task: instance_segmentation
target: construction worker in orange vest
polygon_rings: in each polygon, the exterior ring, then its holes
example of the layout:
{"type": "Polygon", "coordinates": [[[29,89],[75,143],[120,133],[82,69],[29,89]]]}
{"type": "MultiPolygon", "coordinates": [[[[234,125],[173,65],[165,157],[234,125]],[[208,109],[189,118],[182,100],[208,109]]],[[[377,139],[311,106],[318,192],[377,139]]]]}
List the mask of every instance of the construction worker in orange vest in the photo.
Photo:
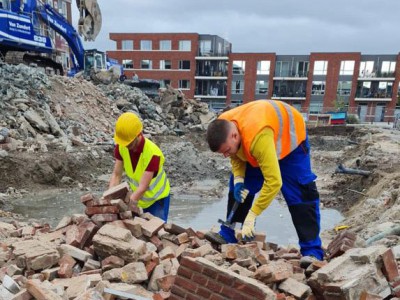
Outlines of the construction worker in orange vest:
{"type": "Polygon", "coordinates": [[[144,137],[142,132],[143,125],[139,118],[132,112],[126,112],[121,115],[116,122],[115,129],[114,140],[116,144],[114,151],[115,162],[113,172],[109,184],[110,188],[120,183],[124,170],[126,174],[131,188],[133,192],[130,198],[138,207],[143,208],[143,212],[148,212],[166,221],[168,217],[170,200],[170,183],[163,167],[165,159],[163,154],[159,147],[150,140],[144,137]]]}
{"type": "MultiPolygon", "coordinates": [[[[323,252],[319,235],[320,227],[319,194],[314,180],[318,177],[311,171],[310,148],[304,120],[301,114],[293,107],[281,101],[267,100],[258,100],[240,106],[223,113],[215,120],[209,124],[207,132],[207,139],[210,149],[214,152],[218,152],[231,159],[233,178],[233,192],[234,200],[241,203],[235,214],[246,216],[241,220],[236,221],[243,223],[242,230],[242,237],[246,240],[253,240],[255,231],[255,220],[270,204],[278,192],[281,191],[287,203],[299,240],[302,256],[299,264],[305,268],[315,260],[323,260],[323,252]],[[251,205],[243,203],[248,197],[244,191],[251,189],[253,196],[261,186],[260,194],[251,205]],[[246,164],[252,165],[251,169],[246,171],[246,164]],[[243,213],[240,209],[248,211],[243,213]]],[[[232,242],[236,241],[232,228],[222,225],[219,233],[221,238],[232,242]]]]}

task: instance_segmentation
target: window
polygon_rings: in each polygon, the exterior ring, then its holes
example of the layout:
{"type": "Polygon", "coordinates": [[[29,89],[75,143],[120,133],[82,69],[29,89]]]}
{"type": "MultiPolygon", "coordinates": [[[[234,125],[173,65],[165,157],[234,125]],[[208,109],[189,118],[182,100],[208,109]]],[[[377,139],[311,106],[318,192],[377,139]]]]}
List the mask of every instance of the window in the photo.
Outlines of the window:
{"type": "Polygon", "coordinates": [[[164,70],[167,69],[171,69],[171,61],[169,60],[160,60],[160,69],[164,70]]]}
{"type": "Polygon", "coordinates": [[[123,67],[126,69],[133,69],[133,60],[129,59],[125,59],[123,60],[122,61],[123,67]]]}
{"type": "Polygon", "coordinates": [[[268,94],[268,81],[262,80],[257,80],[256,83],[256,94],[268,94]]]}
{"type": "Polygon", "coordinates": [[[200,55],[208,55],[212,52],[211,49],[211,40],[201,40],[200,43],[199,48],[200,46],[200,55]]]}
{"type": "Polygon", "coordinates": [[[362,61],[360,64],[360,71],[359,76],[362,77],[373,77],[374,69],[374,61],[362,61]]]}
{"type": "Polygon", "coordinates": [[[190,70],[190,61],[188,60],[180,60],[179,63],[179,69],[182,70],[190,70]]]}
{"type": "Polygon", "coordinates": [[[270,71],[270,61],[257,61],[257,74],[261,75],[268,75],[270,71]]]}
{"type": "Polygon", "coordinates": [[[353,75],[354,71],[355,61],[341,61],[340,71],[340,75],[353,75]]]}
{"type": "Polygon", "coordinates": [[[313,81],[312,84],[312,95],[324,95],[325,93],[325,85],[326,85],[325,81],[313,81]]]}
{"type": "Polygon", "coordinates": [[[392,61],[384,61],[383,60],[381,69],[382,75],[382,77],[394,77],[394,73],[396,65],[396,62],[392,61]]]}
{"type": "Polygon", "coordinates": [[[282,61],[278,61],[276,62],[275,75],[277,77],[288,77],[289,75],[289,62],[282,61]]]}
{"type": "Polygon", "coordinates": [[[141,40],[140,43],[140,50],[142,50],[147,51],[152,50],[152,41],[150,40],[141,40]]]}
{"type": "Polygon", "coordinates": [[[324,103],[318,103],[320,102],[315,103],[311,102],[310,104],[309,111],[310,114],[318,114],[322,112],[323,104],[324,103]]]}
{"type": "Polygon", "coordinates": [[[191,41],[189,40],[183,40],[179,41],[179,51],[191,51],[191,41]]]}
{"type": "Polygon", "coordinates": [[[244,75],[245,73],[245,61],[233,61],[233,69],[232,67],[233,74],[244,75]]]}
{"type": "Polygon", "coordinates": [[[232,86],[231,93],[234,94],[243,94],[244,90],[244,80],[233,80],[232,82],[232,86]]]}
{"type": "Polygon", "coordinates": [[[314,66],[314,75],[325,75],[327,74],[328,62],[329,61],[315,61],[314,66]]]}
{"type": "Polygon", "coordinates": [[[152,60],[141,60],[141,69],[152,69],[152,60]]]}
{"type": "Polygon", "coordinates": [[[171,48],[171,40],[160,40],[160,50],[167,51],[171,50],[172,46],[171,48]]]}
{"type": "Polygon", "coordinates": [[[171,80],[169,79],[164,79],[159,81],[161,89],[162,88],[167,88],[167,85],[170,85],[171,80]]]}
{"type": "Polygon", "coordinates": [[[190,89],[190,80],[179,80],[179,88],[182,89],[190,89]]]}
{"type": "Polygon", "coordinates": [[[296,70],[295,77],[308,77],[309,66],[309,62],[307,61],[300,61],[296,63],[296,70]]]}
{"type": "Polygon", "coordinates": [[[394,82],[379,82],[378,91],[378,98],[390,98],[392,97],[393,83],[394,82]]]}
{"type": "Polygon", "coordinates": [[[350,95],[351,91],[352,82],[350,81],[339,81],[338,84],[337,91],[337,95],[342,96],[346,95],[350,95]]]}
{"type": "Polygon", "coordinates": [[[133,50],[133,46],[134,44],[132,40],[122,40],[122,50],[133,50]]]}

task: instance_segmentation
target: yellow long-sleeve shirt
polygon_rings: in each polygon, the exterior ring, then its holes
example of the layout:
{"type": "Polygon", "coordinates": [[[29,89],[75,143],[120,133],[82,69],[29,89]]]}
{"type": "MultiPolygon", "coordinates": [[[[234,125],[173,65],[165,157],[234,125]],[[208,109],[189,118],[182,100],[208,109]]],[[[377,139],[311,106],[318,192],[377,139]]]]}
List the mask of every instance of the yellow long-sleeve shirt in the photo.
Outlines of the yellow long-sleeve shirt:
{"type": "MultiPolygon", "coordinates": [[[[264,182],[258,198],[254,201],[251,209],[256,215],[260,215],[270,204],[276,195],[281,190],[282,182],[278,159],[276,152],[274,140],[274,133],[272,129],[267,127],[257,134],[251,146],[250,151],[251,155],[256,159],[258,163],[264,178],[264,182]]],[[[236,155],[231,157],[232,170],[234,177],[244,177],[245,175],[246,162],[247,160],[241,145],[236,155]]]]}

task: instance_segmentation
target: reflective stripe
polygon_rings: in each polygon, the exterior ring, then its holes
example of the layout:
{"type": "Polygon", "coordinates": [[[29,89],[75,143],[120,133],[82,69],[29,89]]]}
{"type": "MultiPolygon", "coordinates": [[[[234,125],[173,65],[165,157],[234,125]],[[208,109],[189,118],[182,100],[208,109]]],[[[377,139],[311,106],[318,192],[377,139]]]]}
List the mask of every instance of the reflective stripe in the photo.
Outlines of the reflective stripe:
{"type": "Polygon", "coordinates": [[[282,103],[284,106],[289,115],[289,119],[290,137],[290,152],[297,148],[297,137],[295,125],[295,122],[293,114],[292,107],[287,104],[288,103],[283,102],[282,103]]]}
{"type": "Polygon", "coordinates": [[[282,149],[282,141],[283,123],[283,118],[280,110],[276,102],[268,100],[268,101],[273,107],[278,117],[279,123],[278,136],[276,142],[276,149],[278,159],[281,155],[282,149]]]}
{"type": "Polygon", "coordinates": [[[161,179],[162,177],[165,173],[164,169],[160,174],[159,173],[155,179],[154,183],[151,185],[150,185],[148,189],[151,190],[153,190],[158,183],[161,179]]]}
{"type": "Polygon", "coordinates": [[[167,178],[166,176],[162,187],[152,198],[144,197],[142,197],[141,200],[146,201],[153,201],[159,197],[164,191],[166,187],[167,183],[167,178]]]}
{"type": "MultiPolygon", "coordinates": [[[[146,201],[152,201],[156,199],[157,199],[157,197],[163,193],[165,189],[167,181],[167,176],[166,178],[165,170],[164,170],[159,174],[157,176],[153,184],[148,187],[147,191],[152,191],[160,181],[162,178],[164,174],[165,176],[165,178],[163,186],[157,193],[154,197],[151,198],[147,197],[142,197],[141,200],[146,201]]],[[[129,177],[128,176],[128,181],[132,184],[138,189],[139,183],[133,179],[129,177]]]]}

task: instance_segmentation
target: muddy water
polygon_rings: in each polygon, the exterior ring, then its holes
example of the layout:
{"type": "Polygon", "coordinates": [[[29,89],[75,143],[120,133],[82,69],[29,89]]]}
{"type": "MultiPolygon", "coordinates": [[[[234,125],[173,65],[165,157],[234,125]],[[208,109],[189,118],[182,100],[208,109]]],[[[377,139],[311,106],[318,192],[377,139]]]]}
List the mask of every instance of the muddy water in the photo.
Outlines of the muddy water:
{"type": "MultiPolygon", "coordinates": [[[[12,211],[19,214],[22,221],[31,219],[38,220],[49,223],[53,229],[56,226],[63,216],[69,216],[75,213],[84,213],[84,207],[81,203],[80,198],[85,192],[71,192],[59,193],[52,192],[33,195],[14,200],[12,204],[13,208],[12,211]]],[[[227,196],[217,199],[210,197],[200,197],[198,188],[194,194],[182,194],[173,196],[170,208],[169,222],[172,222],[186,228],[191,227],[196,230],[208,229],[219,226],[218,219],[225,219],[226,202],[227,196]]],[[[275,200],[263,214],[257,218],[256,230],[266,232],[268,241],[284,245],[293,244],[297,244],[297,236],[294,228],[292,224],[289,212],[285,204],[280,201],[275,200]]],[[[330,209],[321,209],[321,227],[322,231],[330,229],[340,222],[343,218],[338,211],[330,209]]],[[[102,193],[93,193],[97,195],[102,193]]]]}

